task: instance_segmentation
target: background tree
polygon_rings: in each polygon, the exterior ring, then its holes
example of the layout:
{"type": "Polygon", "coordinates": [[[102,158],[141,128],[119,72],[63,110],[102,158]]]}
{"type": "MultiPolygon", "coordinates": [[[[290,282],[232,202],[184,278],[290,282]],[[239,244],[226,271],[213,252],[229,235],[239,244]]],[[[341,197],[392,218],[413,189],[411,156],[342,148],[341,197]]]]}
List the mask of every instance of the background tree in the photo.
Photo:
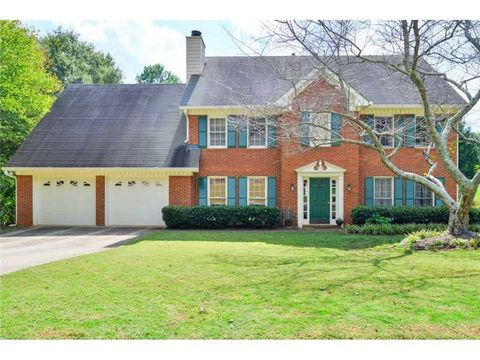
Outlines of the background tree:
{"type": "Polygon", "coordinates": [[[71,83],[110,83],[114,84],[121,83],[122,79],[122,72],[109,53],[104,53],[95,49],[93,45],[80,39],[78,34],[71,30],[65,30],[60,27],[40,40],[47,54],[48,58],[47,66],[49,71],[56,75],[63,85],[67,85],[71,83]]]}
{"type": "MultiPolygon", "coordinates": [[[[376,152],[384,165],[399,177],[412,180],[427,187],[445,204],[450,214],[448,227],[451,234],[457,236],[472,236],[468,229],[469,216],[476,190],[480,183],[480,171],[471,178],[466,177],[455,162],[455,154],[448,139],[457,132],[463,142],[480,146],[480,141],[463,133],[460,125],[462,120],[480,100],[480,90],[473,85],[480,77],[480,21],[391,21],[379,22],[357,21],[327,21],[315,20],[295,21],[285,20],[265,25],[270,35],[260,39],[264,48],[256,53],[261,55],[267,48],[288,47],[303,55],[309,55],[315,63],[315,68],[319,74],[337,85],[344,101],[341,126],[335,133],[335,138],[344,143],[355,144],[369,148],[376,152]],[[407,171],[396,164],[395,156],[405,138],[406,126],[384,126],[374,129],[354,111],[355,99],[344,72],[345,66],[352,62],[361,63],[372,63],[400,76],[412,84],[422,105],[426,144],[423,155],[429,169],[426,174],[407,171]],[[439,104],[432,102],[429,95],[428,84],[439,78],[445,80],[464,97],[466,103],[457,105],[453,113],[439,104]],[[441,180],[434,174],[440,163],[459,187],[457,200],[447,192],[441,180]],[[385,145],[384,138],[395,138],[395,146],[391,149],[385,145]]],[[[325,145],[325,139],[316,139],[314,134],[329,132],[334,134],[329,127],[313,121],[293,125],[288,120],[277,124],[287,140],[295,133],[300,137],[309,136],[312,144],[325,145]],[[315,127],[322,131],[304,131],[315,127]]],[[[277,67],[276,72],[282,74],[282,69],[277,67]]],[[[286,80],[289,71],[283,75],[286,80]]],[[[321,93],[318,102],[322,104],[321,93]]],[[[283,104],[288,107],[292,104],[283,104]]]]}
{"type": "Polygon", "coordinates": [[[167,70],[165,68],[162,64],[155,64],[153,65],[148,65],[144,67],[142,73],[137,75],[136,78],[137,83],[142,84],[176,84],[180,82],[180,80],[178,76],[167,70]]]}
{"type": "MultiPolygon", "coordinates": [[[[0,20],[0,27],[0,167],[4,165],[17,149],[31,130],[48,110],[54,101],[54,94],[60,90],[61,86],[60,82],[45,69],[46,58],[34,32],[24,26],[18,21],[8,21],[0,20]]],[[[0,176],[0,221],[2,225],[15,222],[15,192],[14,181],[2,172],[0,176]]]]}
{"type": "MultiPolygon", "coordinates": [[[[461,138],[459,140],[459,165],[460,169],[464,175],[468,178],[472,178],[478,170],[478,167],[480,167],[480,146],[476,143],[465,141],[461,138]]],[[[475,133],[467,126],[462,122],[460,126],[461,131],[467,138],[471,138],[476,139],[480,144],[480,133],[475,133]]]]}

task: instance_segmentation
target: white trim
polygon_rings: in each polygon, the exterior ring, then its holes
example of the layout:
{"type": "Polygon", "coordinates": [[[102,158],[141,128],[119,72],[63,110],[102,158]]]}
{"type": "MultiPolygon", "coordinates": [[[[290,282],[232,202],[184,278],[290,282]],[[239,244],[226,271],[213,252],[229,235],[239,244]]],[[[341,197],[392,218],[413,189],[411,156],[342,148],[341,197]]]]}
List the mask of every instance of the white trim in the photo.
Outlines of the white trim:
{"type": "Polygon", "coordinates": [[[213,117],[207,116],[207,148],[214,149],[224,149],[228,148],[228,124],[227,117],[213,117]],[[225,145],[217,146],[212,146],[210,143],[210,120],[212,119],[223,119],[225,123],[225,145]]]}
{"type": "Polygon", "coordinates": [[[263,149],[268,148],[268,122],[266,117],[261,117],[255,118],[248,117],[247,120],[247,148],[254,149],[263,149]],[[250,125],[250,121],[253,119],[264,119],[265,121],[265,145],[261,146],[251,146],[250,143],[250,130],[249,132],[250,125]]]}
{"type": "Polygon", "coordinates": [[[250,187],[250,179],[264,179],[264,184],[265,192],[264,197],[265,201],[263,206],[267,206],[268,202],[268,177],[266,176],[248,176],[247,179],[247,205],[250,206],[250,191],[249,193],[250,187]]]}
{"type": "Polygon", "coordinates": [[[390,176],[374,176],[373,179],[373,196],[372,198],[374,207],[376,205],[375,202],[375,187],[376,189],[375,183],[375,179],[387,179],[385,178],[391,179],[391,206],[394,206],[394,200],[395,196],[394,191],[395,190],[394,185],[394,177],[390,176]]]}
{"type": "Polygon", "coordinates": [[[210,201],[210,179],[225,179],[225,207],[228,203],[228,177],[226,176],[207,176],[207,206],[211,206],[210,201]]]}
{"type": "MultiPolygon", "coordinates": [[[[391,149],[395,147],[395,138],[394,134],[395,130],[395,116],[393,115],[374,115],[374,119],[373,130],[376,131],[376,119],[379,118],[391,118],[392,120],[392,134],[387,134],[382,136],[390,136],[392,140],[391,143],[393,144],[390,146],[386,146],[382,144],[383,148],[387,149],[391,149]]],[[[381,144],[381,139],[382,135],[378,135],[378,139],[380,142],[381,144]]]]}

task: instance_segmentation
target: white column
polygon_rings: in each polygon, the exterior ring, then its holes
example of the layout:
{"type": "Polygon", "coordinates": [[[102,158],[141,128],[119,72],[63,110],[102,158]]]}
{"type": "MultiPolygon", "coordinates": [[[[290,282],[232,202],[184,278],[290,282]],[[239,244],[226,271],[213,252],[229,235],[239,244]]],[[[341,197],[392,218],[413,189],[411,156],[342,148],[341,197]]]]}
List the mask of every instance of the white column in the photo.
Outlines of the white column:
{"type": "Polygon", "coordinates": [[[298,228],[302,228],[303,226],[303,177],[299,175],[297,175],[297,190],[296,188],[297,194],[297,224],[298,228]]]}
{"type": "Polygon", "coordinates": [[[338,176],[337,193],[337,218],[340,218],[345,219],[344,216],[344,176],[343,174],[338,176]]]}

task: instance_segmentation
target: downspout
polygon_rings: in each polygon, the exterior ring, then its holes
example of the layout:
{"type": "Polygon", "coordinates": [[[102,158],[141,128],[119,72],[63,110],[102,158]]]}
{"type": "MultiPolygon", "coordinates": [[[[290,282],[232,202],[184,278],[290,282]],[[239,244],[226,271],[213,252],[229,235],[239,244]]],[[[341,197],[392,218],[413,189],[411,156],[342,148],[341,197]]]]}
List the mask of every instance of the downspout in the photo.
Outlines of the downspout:
{"type": "Polygon", "coordinates": [[[183,141],[188,144],[189,140],[189,124],[188,109],[183,109],[183,112],[186,118],[186,139],[183,141]]]}
{"type": "Polygon", "coordinates": [[[8,177],[14,179],[15,185],[15,223],[12,225],[16,227],[17,221],[17,217],[18,211],[17,210],[18,203],[17,198],[18,194],[17,189],[17,181],[16,177],[13,173],[8,171],[6,168],[2,168],[3,173],[8,177]]]}

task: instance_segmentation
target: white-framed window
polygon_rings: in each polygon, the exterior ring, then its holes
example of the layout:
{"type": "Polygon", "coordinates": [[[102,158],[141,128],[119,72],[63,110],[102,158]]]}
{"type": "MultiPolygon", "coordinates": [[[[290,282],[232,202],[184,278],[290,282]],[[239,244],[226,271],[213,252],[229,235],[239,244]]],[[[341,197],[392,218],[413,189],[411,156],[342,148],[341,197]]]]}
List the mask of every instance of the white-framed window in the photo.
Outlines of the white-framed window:
{"type": "Polygon", "coordinates": [[[331,179],[331,219],[335,220],[336,219],[337,207],[337,183],[336,179],[331,179]]]}
{"type": "Polygon", "coordinates": [[[227,204],[227,177],[208,177],[208,205],[213,206],[223,206],[227,204]]]}
{"type": "Polygon", "coordinates": [[[380,206],[393,206],[393,177],[374,177],[374,198],[373,204],[380,206]]]}
{"type": "Polygon", "coordinates": [[[248,118],[248,148],[267,148],[267,122],[266,118],[248,118]]]}
{"type": "Polygon", "coordinates": [[[425,186],[421,184],[417,183],[415,183],[415,205],[418,206],[433,206],[434,204],[434,195],[432,191],[425,186]]]}
{"type": "Polygon", "coordinates": [[[309,214],[309,208],[308,204],[309,196],[309,180],[304,178],[303,183],[303,218],[304,220],[308,220],[309,214]]]}
{"type": "Polygon", "coordinates": [[[227,118],[208,118],[208,147],[215,148],[227,148],[227,118]]]}
{"type": "Polygon", "coordinates": [[[428,147],[431,141],[431,138],[426,125],[424,117],[418,115],[415,119],[415,147],[428,147]]]}
{"type": "Polygon", "coordinates": [[[319,146],[331,146],[331,113],[326,112],[322,112],[316,113],[311,112],[309,116],[310,116],[310,129],[309,133],[310,139],[310,145],[318,147],[319,146]]]}
{"type": "Polygon", "coordinates": [[[379,135],[379,139],[382,145],[387,148],[394,146],[394,139],[393,135],[394,127],[394,116],[378,116],[380,117],[375,116],[374,121],[374,130],[378,133],[388,133],[390,134],[379,135]]]}
{"type": "Polygon", "coordinates": [[[251,206],[267,206],[267,177],[248,177],[247,186],[247,193],[248,195],[247,200],[247,204],[251,206]]]}

